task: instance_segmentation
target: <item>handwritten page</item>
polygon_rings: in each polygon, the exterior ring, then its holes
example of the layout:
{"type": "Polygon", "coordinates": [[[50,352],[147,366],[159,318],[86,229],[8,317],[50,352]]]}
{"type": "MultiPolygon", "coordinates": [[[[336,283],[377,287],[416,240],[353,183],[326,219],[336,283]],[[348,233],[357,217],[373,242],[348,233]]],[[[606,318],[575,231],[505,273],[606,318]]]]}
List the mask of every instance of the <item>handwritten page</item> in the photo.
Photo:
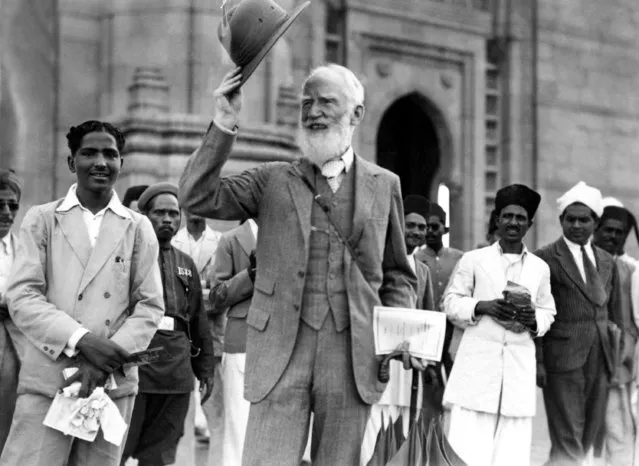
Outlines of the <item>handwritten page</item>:
{"type": "Polygon", "coordinates": [[[440,361],[442,355],[446,325],[446,315],[441,312],[402,308],[375,306],[374,311],[374,330],[375,350],[377,355],[389,354],[405,341],[409,342],[409,353],[416,357],[433,361],[440,361]]]}

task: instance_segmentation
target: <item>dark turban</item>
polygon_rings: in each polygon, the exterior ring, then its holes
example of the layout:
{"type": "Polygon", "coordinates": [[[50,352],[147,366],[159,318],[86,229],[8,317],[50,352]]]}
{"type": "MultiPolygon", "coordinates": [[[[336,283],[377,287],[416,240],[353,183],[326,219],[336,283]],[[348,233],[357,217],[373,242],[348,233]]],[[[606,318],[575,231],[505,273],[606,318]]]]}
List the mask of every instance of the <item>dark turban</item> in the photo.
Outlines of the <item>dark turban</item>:
{"type": "Polygon", "coordinates": [[[408,195],[404,200],[404,215],[407,215],[413,213],[420,215],[426,220],[428,215],[429,209],[429,203],[428,199],[422,196],[418,195],[408,195]]]}
{"type": "Polygon", "coordinates": [[[177,199],[178,195],[178,190],[177,186],[171,183],[167,182],[161,182],[152,185],[147,188],[142,194],[138,200],[138,206],[141,211],[146,212],[149,210],[151,200],[158,195],[163,194],[169,194],[174,195],[177,199]]]}
{"type": "Polygon", "coordinates": [[[621,221],[624,225],[624,232],[629,233],[631,229],[634,229],[638,244],[639,242],[639,233],[636,219],[634,215],[627,209],[623,207],[615,206],[608,206],[604,208],[603,213],[600,220],[601,221],[600,225],[607,219],[612,219],[621,221]]]}
{"type": "Polygon", "coordinates": [[[122,202],[125,207],[130,207],[131,203],[138,200],[142,194],[148,187],[148,185],[138,185],[136,186],[132,186],[127,189],[124,195],[123,202],[122,202]]]}
{"type": "Polygon", "coordinates": [[[14,171],[9,169],[0,169],[0,185],[3,185],[12,190],[16,195],[19,202],[21,195],[21,185],[14,171]]]}
{"type": "Polygon", "coordinates": [[[517,205],[523,207],[526,211],[528,215],[528,219],[532,220],[537,210],[541,200],[541,196],[535,191],[524,185],[518,184],[514,184],[505,187],[499,190],[496,195],[495,204],[495,211],[498,218],[503,209],[510,205],[517,205]]]}
{"type": "Polygon", "coordinates": [[[429,204],[429,208],[428,217],[433,216],[435,216],[439,218],[443,225],[446,225],[446,220],[447,216],[445,211],[444,210],[440,205],[436,203],[431,201],[429,204]]]}

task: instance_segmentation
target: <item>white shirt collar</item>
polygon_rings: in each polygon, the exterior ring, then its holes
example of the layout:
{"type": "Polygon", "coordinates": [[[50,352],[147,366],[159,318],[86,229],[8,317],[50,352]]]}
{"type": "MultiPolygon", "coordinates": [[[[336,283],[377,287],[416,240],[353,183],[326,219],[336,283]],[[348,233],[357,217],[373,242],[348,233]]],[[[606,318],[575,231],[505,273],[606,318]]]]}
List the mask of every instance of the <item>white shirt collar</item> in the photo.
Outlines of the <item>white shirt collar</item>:
{"type": "MultiPolygon", "coordinates": [[[[496,248],[500,255],[501,255],[505,254],[502,249],[500,244],[499,241],[495,241],[492,246],[492,247],[496,248]]],[[[522,243],[522,251],[520,255],[522,258],[528,255],[528,249],[525,243],[522,243]]]]}
{"type": "MultiPolygon", "coordinates": [[[[82,209],[87,210],[80,202],[76,193],[77,183],[74,183],[69,189],[62,203],[58,207],[55,211],[64,212],[69,211],[74,207],[78,206],[82,209]]],[[[112,190],[112,195],[110,200],[106,207],[100,212],[103,212],[109,209],[122,218],[131,218],[131,214],[127,208],[123,206],[116,192],[112,190]]]]}
{"type": "Polygon", "coordinates": [[[258,227],[255,221],[251,218],[252,219],[248,219],[248,223],[252,233],[255,240],[257,240],[258,227]]]}
{"type": "Polygon", "coordinates": [[[416,258],[415,254],[417,250],[417,247],[412,253],[407,255],[409,263],[414,273],[415,271],[416,273],[416,258]]]}
{"type": "Polygon", "coordinates": [[[7,254],[11,254],[13,250],[12,247],[12,243],[11,232],[8,232],[1,240],[3,244],[4,249],[7,254]]]}
{"type": "Polygon", "coordinates": [[[330,161],[325,162],[325,164],[330,162],[331,161],[336,160],[341,158],[344,163],[344,169],[345,173],[348,173],[353,164],[354,160],[354,152],[351,145],[341,156],[334,159],[328,160],[330,161]]]}
{"type": "MultiPolygon", "coordinates": [[[[574,252],[578,252],[581,253],[581,245],[578,244],[569,240],[566,236],[562,236],[569,249],[574,252]]],[[[586,251],[591,250],[592,252],[592,247],[591,242],[592,238],[589,238],[587,242],[584,246],[586,249],[586,251]]]]}

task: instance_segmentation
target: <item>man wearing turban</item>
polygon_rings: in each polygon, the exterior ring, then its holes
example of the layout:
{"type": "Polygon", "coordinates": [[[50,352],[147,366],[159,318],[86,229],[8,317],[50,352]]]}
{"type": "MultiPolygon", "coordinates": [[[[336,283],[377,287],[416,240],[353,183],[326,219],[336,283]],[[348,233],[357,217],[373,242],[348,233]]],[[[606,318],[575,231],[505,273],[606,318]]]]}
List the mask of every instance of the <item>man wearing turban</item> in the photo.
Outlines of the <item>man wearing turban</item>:
{"type": "Polygon", "coordinates": [[[611,204],[604,208],[603,214],[594,234],[594,243],[614,256],[618,277],[619,293],[615,308],[615,320],[620,323],[622,334],[622,352],[615,368],[614,378],[609,390],[605,421],[604,444],[607,464],[616,465],[633,464],[636,434],[635,423],[631,401],[636,379],[636,362],[635,350],[639,334],[635,314],[638,310],[633,309],[633,297],[638,291],[633,285],[638,273],[634,260],[628,260],[623,257],[629,257],[624,253],[625,244],[631,230],[633,229],[639,243],[636,219],[632,213],[621,205],[611,204]]]}
{"type": "Polygon", "coordinates": [[[15,257],[17,237],[10,231],[18,211],[21,195],[21,187],[17,177],[13,171],[5,169],[0,169],[0,453],[2,450],[9,432],[15,406],[19,364],[15,346],[20,336],[19,332],[11,320],[5,295],[7,284],[15,257]]]}
{"type": "Polygon", "coordinates": [[[608,332],[614,325],[609,322],[609,315],[614,316],[613,290],[617,290],[617,274],[613,256],[591,243],[592,234],[603,213],[602,198],[599,190],[580,182],[557,200],[563,236],[553,243],[540,249],[535,253],[550,266],[553,294],[557,309],[556,320],[549,332],[537,341],[537,383],[543,390],[550,437],[552,443],[548,465],[580,465],[590,453],[604,424],[608,382],[614,371],[612,350],[608,332]]]}
{"type": "Polygon", "coordinates": [[[543,261],[530,253],[522,240],[530,227],[541,198],[535,191],[523,185],[506,186],[497,192],[495,206],[500,240],[488,247],[467,252],[463,255],[453,273],[443,299],[443,308],[451,321],[465,328],[454,365],[444,395],[444,404],[451,409],[449,441],[459,456],[470,466],[525,466],[529,464],[532,438],[532,420],[535,414],[536,389],[535,384],[535,349],[533,338],[543,336],[548,330],[554,319],[555,307],[551,292],[549,268],[543,261]]]}
{"type": "MultiPolygon", "coordinates": [[[[428,266],[432,275],[435,306],[439,308],[441,300],[452,273],[457,263],[463,255],[463,251],[453,248],[443,246],[443,236],[449,233],[450,229],[446,225],[447,215],[443,208],[436,203],[429,200],[426,213],[426,232],[425,241],[426,247],[416,252],[416,258],[428,266]]],[[[461,336],[462,330],[451,325],[447,325],[445,342],[442,357],[442,362],[448,375],[451,371],[454,358],[461,336]]]]}
{"type": "Polygon", "coordinates": [[[167,182],[152,184],[143,192],[138,201],[139,210],[150,220],[160,246],[159,262],[163,289],[165,313],[149,346],[153,348],[162,347],[165,355],[157,361],[140,367],[140,382],[122,460],[123,465],[130,456],[138,459],[138,466],[159,466],[175,463],[178,443],[184,432],[184,422],[188,411],[195,378],[200,381],[201,401],[206,402],[212,391],[215,364],[212,339],[203,302],[201,283],[197,267],[192,258],[172,245],[171,241],[179,229],[181,213],[177,198],[177,186],[167,182]]]}
{"type": "MultiPolygon", "coordinates": [[[[423,384],[425,379],[416,371],[408,371],[403,369],[399,360],[392,360],[390,364],[390,379],[380,401],[372,406],[362,446],[361,459],[360,464],[367,464],[373,456],[375,447],[378,440],[379,432],[383,425],[388,425],[391,419],[394,423],[401,415],[403,419],[410,419],[411,398],[416,397],[412,405],[416,410],[421,408],[424,390],[430,390],[433,394],[438,394],[441,402],[441,380],[434,365],[426,368],[428,385],[423,384]]],[[[427,230],[427,221],[429,210],[429,201],[425,197],[417,195],[409,195],[404,200],[405,243],[410,265],[417,277],[417,298],[416,309],[436,310],[430,270],[428,266],[416,259],[415,254],[418,248],[424,244],[427,230]]],[[[404,435],[408,436],[408,423],[404,423],[404,435]]]]}

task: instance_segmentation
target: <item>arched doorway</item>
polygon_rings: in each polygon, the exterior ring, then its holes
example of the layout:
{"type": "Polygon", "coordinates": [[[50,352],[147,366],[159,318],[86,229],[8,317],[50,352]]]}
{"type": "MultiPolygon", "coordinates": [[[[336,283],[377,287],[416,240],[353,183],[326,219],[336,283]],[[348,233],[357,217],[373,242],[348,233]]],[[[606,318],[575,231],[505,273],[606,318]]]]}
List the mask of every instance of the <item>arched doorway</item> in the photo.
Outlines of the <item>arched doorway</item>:
{"type": "Polygon", "coordinates": [[[410,194],[419,194],[436,201],[438,188],[436,181],[441,162],[442,142],[435,123],[430,115],[429,108],[430,104],[421,94],[411,93],[398,99],[385,111],[378,129],[376,146],[377,164],[392,171],[400,177],[403,197],[410,194]]]}

